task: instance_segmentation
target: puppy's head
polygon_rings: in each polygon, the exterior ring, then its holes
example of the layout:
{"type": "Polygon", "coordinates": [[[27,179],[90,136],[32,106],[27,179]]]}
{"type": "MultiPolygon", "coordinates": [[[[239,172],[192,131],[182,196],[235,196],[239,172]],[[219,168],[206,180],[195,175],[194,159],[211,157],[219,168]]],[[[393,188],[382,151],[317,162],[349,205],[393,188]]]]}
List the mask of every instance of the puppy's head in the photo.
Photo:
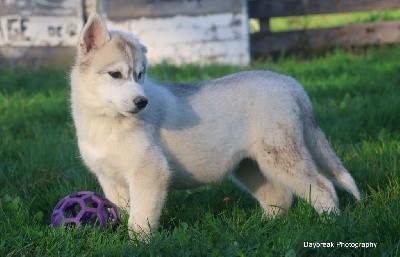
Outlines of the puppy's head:
{"type": "Polygon", "coordinates": [[[82,30],[78,45],[76,62],[71,74],[72,97],[74,101],[74,95],[83,102],[86,107],[100,115],[115,116],[123,115],[126,116],[131,116],[145,108],[147,104],[147,99],[142,86],[145,78],[147,65],[146,55],[147,50],[139,41],[136,37],[131,34],[118,31],[108,31],[104,23],[98,14],[92,14],[82,30]]]}

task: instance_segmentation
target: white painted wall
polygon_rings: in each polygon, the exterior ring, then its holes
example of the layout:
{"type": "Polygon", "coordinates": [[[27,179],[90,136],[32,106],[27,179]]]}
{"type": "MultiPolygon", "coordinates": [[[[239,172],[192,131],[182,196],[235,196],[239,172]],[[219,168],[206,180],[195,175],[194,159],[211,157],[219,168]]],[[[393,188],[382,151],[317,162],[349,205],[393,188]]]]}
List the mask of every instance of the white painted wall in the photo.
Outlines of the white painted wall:
{"type": "Polygon", "coordinates": [[[247,14],[244,12],[240,14],[227,13],[203,15],[199,16],[179,16],[164,18],[146,18],[134,19],[122,22],[108,21],[108,28],[128,31],[136,35],[149,50],[148,55],[151,64],[166,62],[177,64],[192,63],[206,64],[209,63],[224,63],[229,64],[244,65],[248,64],[250,60],[249,51],[249,36],[247,24],[247,14]]]}

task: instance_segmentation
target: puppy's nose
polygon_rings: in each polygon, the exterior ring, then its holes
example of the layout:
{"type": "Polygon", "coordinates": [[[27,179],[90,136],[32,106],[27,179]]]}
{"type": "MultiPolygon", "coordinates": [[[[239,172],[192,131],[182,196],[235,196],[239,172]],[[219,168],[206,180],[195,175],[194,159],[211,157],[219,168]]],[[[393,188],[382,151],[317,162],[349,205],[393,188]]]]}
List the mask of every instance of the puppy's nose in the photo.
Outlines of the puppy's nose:
{"type": "Polygon", "coordinates": [[[148,100],[144,97],[138,97],[133,100],[133,101],[136,106],[138,109],[142,109],[146,107],[148,103],[148,100]]]}

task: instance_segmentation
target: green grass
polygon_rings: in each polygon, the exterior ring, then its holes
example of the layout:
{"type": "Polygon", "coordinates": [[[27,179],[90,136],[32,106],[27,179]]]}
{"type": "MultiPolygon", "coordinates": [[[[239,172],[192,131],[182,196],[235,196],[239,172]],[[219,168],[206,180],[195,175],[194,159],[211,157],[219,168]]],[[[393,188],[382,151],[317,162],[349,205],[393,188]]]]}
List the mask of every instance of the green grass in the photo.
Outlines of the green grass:
{"type": "Polygon", "coordinates": [[[179,68],[167,65],[160,65],[150,69],[150,74],[160,80],[187,82],[214,78],[244,69],[268,69],[291,75],[302,83],[312,99],[320,124],[339,155],[359,185],[363,199],[361,203],[355,203],[348,194],[338,189],[343,214],[339,216],[318,216],[306,202],[297,199],[293,207],[285,217],[273,220],[261,219],[261,209],[251,197],[236,188],[228,181],[215,185],[188,191],[174,191],[169,194],[161,219],[161,227],[148,245],[128,239],[126,220],[115,231],[91,229],[54,229],[49,226],[52,209],[61,198],[70,193],[82,190],[90,190],[102,193],[96,180],[83,165],[79,157],[73,124],[69,112],[67,70],[0,70],[0,256],[171,256],[358,256],[400,256],[400,180],[400,46],[371,48],[360,53],[351,53],[338,50],[310,60],[282,59],[275,61],[254,62],[251,67],[241,67],[214,65],[201,67],[190,65],[179,68]],[[303,242],[373,242],[378,244],[376,249],[330,248],[304,249],[303,242]],[[229,201],[222,201],[227,196],[231,197],[229,201]]]}
{"type": "MultiPolygon", "coordinates": [[[[392,10],[371,11],[365,12],[343,13],[309,15],[288,17],[275,17],[270,19],[270,28],[271,32],[280,32],[284,31],[297,30],[321,28],[335,27],[348,25],[359,24],[383,21],[387,21],[400,20],[400,9],[394,9],[392,10]]],[[[259,31],[259,22],[253,18],[250,22],[250,27],[252,32],[256,32],[259,31]]]]}

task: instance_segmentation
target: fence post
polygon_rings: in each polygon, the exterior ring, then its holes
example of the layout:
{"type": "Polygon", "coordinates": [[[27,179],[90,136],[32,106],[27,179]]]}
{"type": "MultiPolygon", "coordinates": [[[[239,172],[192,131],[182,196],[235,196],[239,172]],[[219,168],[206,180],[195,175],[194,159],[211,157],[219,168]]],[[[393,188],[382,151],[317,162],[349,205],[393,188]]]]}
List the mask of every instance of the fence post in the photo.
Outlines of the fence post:
{"type": "Polygon", "coordinates": [[[107,19],[107,13],[108,5],[108,1],[106,0],[97,0],[96,9],[98,14],[99,14],[104,18],[102,19],[107,19]]]}
{"type": "Polygon", "coordinates": [[[105,19],[107,19],[107,0],[83,0],[84,4],[83,5],[84,8],[83,13],[84,22],[86,22],[91,13],[95,12],[99,14],[105,19]]]}
{"type": "Polygon", "coordinates": [[[270,19],[269,17],[267,18],[261,18],[259,19],[260,27],[260,32],[270,32],[270,19]]]}

